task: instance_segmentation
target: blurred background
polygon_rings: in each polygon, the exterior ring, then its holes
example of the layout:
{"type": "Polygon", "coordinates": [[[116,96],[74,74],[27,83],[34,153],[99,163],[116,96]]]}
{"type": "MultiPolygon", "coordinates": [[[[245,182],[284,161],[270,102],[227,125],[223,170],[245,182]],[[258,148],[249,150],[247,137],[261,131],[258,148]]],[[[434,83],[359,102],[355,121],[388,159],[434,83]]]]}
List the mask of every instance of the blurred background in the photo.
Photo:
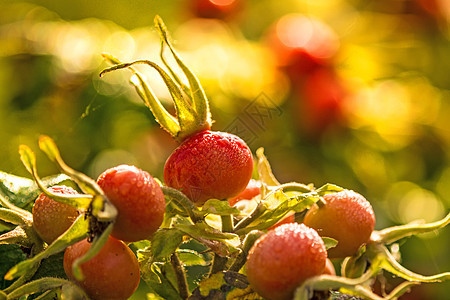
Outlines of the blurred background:
{"type": "MultiPolygon", "coordinates": [[[[232,132],[244,138],[253,151],[262,146],[280,182],[295,181],[319,185],[329,182],[357,191],[370,200],[376,211],[378,229],[419,219],[434,221],[444,216],[450,207],[450,34],[450,3],[446,0],[309,0],[209,0],[157,1],[153,0],[67,1],[48,0],[20,1],[0,1],[0,170],[20,176],[29,176],[19,160],[17,149],[20,144],[27,144],[38,153],[38,166],[41,177],[58,171],[37,148],[39,134],[46,134],[55,139],[68,165],[95,178],[106,168],[122,163],[135,164],[161,179],[164,162],[176,145],[168,134],[160,129],[129,83],[130,74],[127,70],[112,72],[99,79],[98,73],[107,66],[100,53],[109,53],[124,61],[147,59],[159,62],[159,38],[153,27],[154,15],[161,15],[172,34],[176,48],[201,81],[210,100],[215,130],[232,132]]],[[[403,264],[418,273],[429,274],[450,271],[450,231],[447,227],[438,234],[409,238],[401,247],[403,264]]],[[[417,287],[401,299],[446,299],[450,288],[449,282],[417,287]]],[[[170,106],[172,101],[162,81],[151,68],[139,66],[150,86],[162,101],[170,106]]]]}

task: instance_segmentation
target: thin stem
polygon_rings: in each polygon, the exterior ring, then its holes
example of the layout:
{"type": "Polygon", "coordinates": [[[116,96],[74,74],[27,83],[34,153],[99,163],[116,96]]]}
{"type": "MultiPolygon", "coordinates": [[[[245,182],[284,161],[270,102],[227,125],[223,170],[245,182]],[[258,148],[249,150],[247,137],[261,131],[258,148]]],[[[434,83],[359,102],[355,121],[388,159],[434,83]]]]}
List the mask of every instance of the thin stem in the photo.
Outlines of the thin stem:
{"type": "Polygon", "coordinates": [[[234,231],[234,227],[232,215],[221,215],[222,227],[222,232],[227,232],[231,233],[234,231]]]}
{"type": "Polygon", "coordinates": [[[189,295],[188,285],[187,282],[184,268],[176,252],[174,252],[171,257],[170,261],[175,273],[178,287],[179,294],[182,300],[187,299],[188,299],[189,295]]]}

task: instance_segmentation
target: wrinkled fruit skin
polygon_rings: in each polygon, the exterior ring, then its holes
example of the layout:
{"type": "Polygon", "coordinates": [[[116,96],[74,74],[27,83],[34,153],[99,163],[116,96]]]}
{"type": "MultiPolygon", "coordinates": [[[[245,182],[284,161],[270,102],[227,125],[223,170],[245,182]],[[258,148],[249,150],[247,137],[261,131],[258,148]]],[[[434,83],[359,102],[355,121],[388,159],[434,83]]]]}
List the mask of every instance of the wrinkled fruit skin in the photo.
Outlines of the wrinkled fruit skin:
{"type": "Polygon", "coordinates": [[[81,281],[76,280],[72,272],[72,265],[75,260],[83,255],[87,252],[91,245],[87,240],[83,240],[67,248],[64,254],[64,269],[66,274],[71,281],[76,282],[93,300],[124,300],[129,298],[137,288],[140,280],[140,271],[137,259],[133,252],[128,247],[125,243],[110,236],[107,241],[98,254],[80,266],[85,279],[81,281]]]}
{"type": "MultiPolygon", "coordinates": [[[[33,218],[33,226],[38,234],[46,243],[50,244],[55,240],[71,226],[79,214],[78,210],[76,208],[66,204],[58,202],[48,197],[43,192],[36,200],[32,210],[33,218]]],[[[66,186],[54,186],[47,189],[53,193],[68,194],[79,194],[73,189],[66,186]]]]}
{"type": "Polygon", "coordinates": [[[238,202],[242,200],[250,200],[254,198],[256,196],[260,194],[261,185],[260,181],[251,178],[246,188],[240,193],[236,196],[232,198],[228,199],[230,206],[233,206],[238,202]]]}
{"type": "Polygon", "coordinates": [[[328,194],[324,196],[326,204],[321,207],[314,205],[306,214],[304,220],[304,224],[313,228],[323,237],[330,237],[335,239],[339,242],[337,246],[329,249],[328,256],[331,258],[342,258],[354,255],[360,247],[368,242],[375,225],[375,216],[371,205],[364,197],[353,191],[345,190],[340,192],[328,194]]]}
{"type": "Polygon", "coordinates": [[[253,168],[253,160],[251,151],[244,141],[235,135],[227,133],[205,130],[193,135],[183,142],[179,147],[175,149],[166,162],[164,169],[164,179],[167,186],[180,190],[186,195],[198,206],[203,205],[210,198],[225,199],[235,196],[244,190],[252,176],[253,168]]]}
{"type": "Polygon", "coordinates": [[[295,289],[305,280],[313,276],[319,275],[323,273],[325,267],[327,256],[326,248],[322,239],[314,229],[310,228],[303,224],[293,223],[284,224],[269,232],[257,240],[249,252],[247,259],[247,274],[250,285],[256,292],[266,299],[271,300],[288,300],[292,299],[295,289]]]}
{"type": "Polygon", "coordinates": [[[161,187],[149,173],[134,166],[124,165],[121,165],[107,170],[100,175],[97,182],[113,205],[117,208],[118,214],[111,235],[116,238],[128,242],[132,242],[148,238],[159,228],[164,218],[165,206],[165,199],[161,187]]]}

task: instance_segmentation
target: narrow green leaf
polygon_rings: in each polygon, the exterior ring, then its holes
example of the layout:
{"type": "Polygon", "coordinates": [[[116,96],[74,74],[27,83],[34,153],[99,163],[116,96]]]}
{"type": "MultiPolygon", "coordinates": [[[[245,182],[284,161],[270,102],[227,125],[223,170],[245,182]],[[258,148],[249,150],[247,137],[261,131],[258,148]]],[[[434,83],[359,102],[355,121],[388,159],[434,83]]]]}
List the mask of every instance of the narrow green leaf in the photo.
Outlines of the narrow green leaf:
{"type": "Polygon", "coordinates": [[[170,187],[162,186],[162,190],[166,199],[168,206],[172,201],[178,209],[182,211],[191,218],[192,222],[196,223],[202,219],[202,214],[189,198],[180,191],[170,187]]]}

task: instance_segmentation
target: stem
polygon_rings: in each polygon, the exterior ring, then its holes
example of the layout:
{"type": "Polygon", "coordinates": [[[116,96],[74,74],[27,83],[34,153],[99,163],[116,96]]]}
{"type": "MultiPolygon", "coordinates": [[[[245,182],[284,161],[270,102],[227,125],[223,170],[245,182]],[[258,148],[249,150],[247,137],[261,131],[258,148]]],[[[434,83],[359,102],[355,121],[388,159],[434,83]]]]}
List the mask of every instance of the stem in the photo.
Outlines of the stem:
{"type": "Polygon", "coordinates": [[[219,255],[216,253],[214,253],[213,263],[211,267],[209,277],[214,274],[225,269],[226,264],[228,260],[228,258],[227,257],[223,257],[219,255]]]}
{"type": "Polygon", "coordinates": [[[221,215],[222,227],[222,232],[227,232],[231,233],[234,231],[234,227],[232,215],[221,215]]]}
{"type": "MultiPolygon", "coordinates": [[[[228,262],[228,258],[227,257],[223,257],[221,256],[216,253],[214,253],[213,263],[210,272],[210,276],[220,271],[224,270],[227,262],[228,262]]],[[[221,215],[222,225],[222,232],[233,232],[233,222],[232,215],[221,215]]]]}
{"type": "Polygon", "coordinates": [[[171,264],[173,268],[176,275],[176,278],[180,297],[184,300],[184,299],[188,299],[189,295],[189,292],[184,268],[176,252],[174,252],[171,257],[171,264]]]}
{"type": "Polygon", "coordinates": [[[266,208],[260,201],[257,206],[252,212],[249,216],[243,219],[235,225],[234,231],[237,232],[243,229],[250,224],[265,212],[266,208]]]}

